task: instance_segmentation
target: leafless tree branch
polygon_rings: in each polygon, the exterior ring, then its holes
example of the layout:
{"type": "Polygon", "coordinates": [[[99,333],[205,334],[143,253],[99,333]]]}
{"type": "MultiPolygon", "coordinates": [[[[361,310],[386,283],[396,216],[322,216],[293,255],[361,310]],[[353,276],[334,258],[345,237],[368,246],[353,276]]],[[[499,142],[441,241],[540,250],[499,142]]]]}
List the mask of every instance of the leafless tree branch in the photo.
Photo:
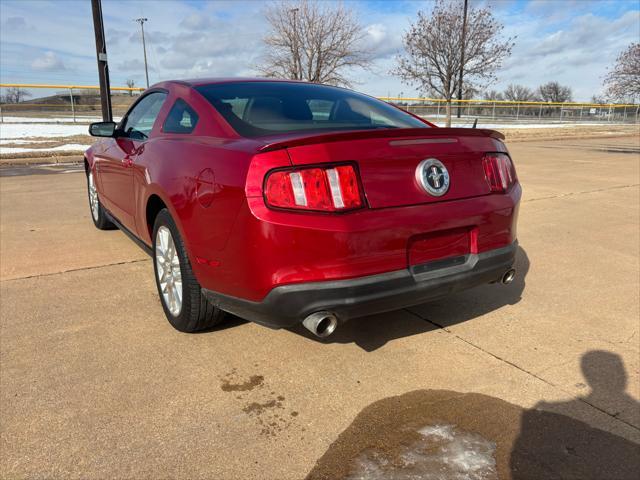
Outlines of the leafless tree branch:
{"type": "MultiPolygon", "coordinates": [[[[452,1],[438,0],[430,13],[419,12],[417,21],[411,25],[403,40],[406,52],[398,56],[396,68],[392,72],[400,77],[405,83],[417,85],[422,92],[435,92],[447,101],[447,127],[451,124],[451,100],[458,89],[460,68],[462,63],[461,46],[463,19],[463,3],[459,0],[452,1]]],[[[503,26],[493,15],[489,7],[474,8],[470,6],[467,18],[464,62],[463,69],[463,87],[468,90],[476,90],[495,81],[495,73],[510,54],[513,46],[513,38],[501,39],[503,26]]]]}
{"type": "Polygon", "coordinates": [[[345,72],[354,67],[368,68],[371,62],[370,56],[362,47],[364,32],[352,11],[341,4],[335,5],[307,0],[301,0],[297,2],[282,2],[270,4],[266,10],[266,18],[270,26],[270,31],[264,40],[269,49],[259,70],[266,76],[283,78],[335,85],[351,86],[351,82],[345,76],[345,72]]]}
{"type": "Polygon", "coordinates": [[[529,101],[533,101],[536,97],[533,91],[529,88],[525,86],[516,84],[509,84],[502,95],[505,100],[521,102],[529,101]]]}
{"type": "Polygon", "coordinates": [[[607,87],[606,93],[608,97],[617,100],[629,99],[634,100],[640,96],[640,43],[632,43],[627,49],[618,56],[614,67],[607,75],[604,82],[607,87]]]}
{"type": "MultiPolygon", "coordinates": [[[[132,88],[135,86],[135,81],[132,79],[127,79],[126,82],[127,87],[132,88]]],[[[129,95],[132,96],[133,96],[133,91],[131,90],[129,90],[129,95]]]]}
{"type": "Polygon", "coordinates": [[[572,90],[570,87],[561,85],[556,81],[552,81],[538,87],[537,94],[539,101],[562,103],[565,102],[572,102],[572,90]]]}
{"type": "Polygon", "coordinates": [[[1,103],[17,104],[29,97],[33,96],[29,91],[22,88],[16,87],[7,88],[5,95],[0,99],[1,103]]]}

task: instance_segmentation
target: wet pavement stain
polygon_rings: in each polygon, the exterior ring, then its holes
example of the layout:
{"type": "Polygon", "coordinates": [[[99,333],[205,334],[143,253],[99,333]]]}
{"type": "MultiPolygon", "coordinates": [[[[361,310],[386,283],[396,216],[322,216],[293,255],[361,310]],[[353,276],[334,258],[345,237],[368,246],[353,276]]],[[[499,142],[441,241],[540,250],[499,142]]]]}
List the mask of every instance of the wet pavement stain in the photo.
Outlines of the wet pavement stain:
{"type": "Polygon", "coordinates": [[[255,420],[260,429],[260,436],[275,437],[279,434],[284,432],[294,425],[294,419],[299,413],[291,410],[286,415],[284,403],[286,399],[284,395],[277,394],[275,390],[265,388],[265,378],[261,375],[252,375],[246,380],[242,380],[235,368],[221,378],[221,389],[226,392],[236,392],[235,399],[245,402],[241,410],[247,415],[255,420]]]}
{"type": "Polygon", "coordinates": [[[263,403],[253,402],[243,408],[243,411],[248,414],[255,413],[258,415],[262,414],[265,410],[278,407],[278,408],[282,408],[280,404],[274,400],[263,403]]]}
{"type": "Polygon", "coordinates": [[[346,480],[463,479],[472,480],[515,479],[636,479],[640,466],[640,445],[588,425],[558,412],[572,412],[580,399],[556,404],[540,403],[531,411],[498,399],[480,394],[433,390],[422,390],[380,400],[366,407],[328,449],[308,475],[306,480],[346,480]]]}
{"type": "Polygon", "coordinates": [[[281,402],[274,399],[261,403],[257,402],[253,402],[244,407],[243,410],[246,414],[255,419],[261,429],[260,436],[274,437],[283,432],[291,427],[292,422],[275,412],[285,408],[281,402]]]}
{"type": "Polygon", "coordinates": [[[222,382],[221,389],[226,392],[233,392],[231,391],[240,392],[249,391],[262,386],[264,379],[264,377],[260,375],[253,375],[246,381],[242,383],[232,383],[228,380],[223,380],[222,382]]]}

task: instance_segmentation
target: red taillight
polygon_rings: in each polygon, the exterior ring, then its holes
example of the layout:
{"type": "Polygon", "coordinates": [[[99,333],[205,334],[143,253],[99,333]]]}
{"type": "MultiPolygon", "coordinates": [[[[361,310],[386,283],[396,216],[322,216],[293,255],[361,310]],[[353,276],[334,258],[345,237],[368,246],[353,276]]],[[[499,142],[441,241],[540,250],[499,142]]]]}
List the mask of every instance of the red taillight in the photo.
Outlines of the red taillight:
{"type": "Polygon", "coordinates": [[[290,181],[289,180],[289,172],[279,171],[271,174],[265,186],[265,194],[269,201],[274,206],[282,206],[294,204],[294,198],[293,189],[290,181]]]}
{"type": "Polygon", "coordinates": [[[509,156],[502,153],[490,153],[484,155],[483,162],[483,166],[486,178],[492,192],[498,192],[502,193],[507,191],[516,181],[515,169],[509,156]]]}
{"type": "Polygon", "coordinates": [[[335,212],[356,209],[363,206],[363,202],[357,175],[353,165],[343,165],[326,168],[305,168],[272,172],[267,177],[264,190],[266,202],[270,206],[280,208],[335,212]]]}

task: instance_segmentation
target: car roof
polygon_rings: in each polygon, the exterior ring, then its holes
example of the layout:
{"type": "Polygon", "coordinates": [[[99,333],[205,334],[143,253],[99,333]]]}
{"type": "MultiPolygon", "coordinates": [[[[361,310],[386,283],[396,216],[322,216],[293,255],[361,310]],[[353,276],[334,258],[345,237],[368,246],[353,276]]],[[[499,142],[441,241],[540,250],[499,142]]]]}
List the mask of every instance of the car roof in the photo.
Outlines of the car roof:
{"type": "Polygon", "coordinates": [[[162,83],[176,83],[184,85],[188,85],[192,87],[196,87],[205,85],[229,83],[256,82],[271,82],[294,83],[309,83],[295,80],[255,77],[212,77],[210,78],[187,79],[179,80],[172,80],[162,83]]]}

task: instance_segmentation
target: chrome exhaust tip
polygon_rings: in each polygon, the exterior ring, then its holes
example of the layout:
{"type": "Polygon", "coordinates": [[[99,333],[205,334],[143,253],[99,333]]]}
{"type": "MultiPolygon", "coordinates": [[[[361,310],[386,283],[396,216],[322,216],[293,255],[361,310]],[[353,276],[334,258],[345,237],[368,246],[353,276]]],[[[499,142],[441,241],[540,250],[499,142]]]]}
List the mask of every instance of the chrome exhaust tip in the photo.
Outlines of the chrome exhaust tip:
{"type": "Polygon", "coordinates": [[[325,311],[319,311],[311,314],[304,319],[302,325],[319,338],[325,338],[332,334],[337,327],[338,321],[337,317],[332,313],[325,311]]]}
{"type": "Polygon", "coordinates": [[[515,269],[510,269],[506,271],[502,277],[501,282],[503,284],[508,284],[512,283],[515,277],[516,273],[515,269]]]}

